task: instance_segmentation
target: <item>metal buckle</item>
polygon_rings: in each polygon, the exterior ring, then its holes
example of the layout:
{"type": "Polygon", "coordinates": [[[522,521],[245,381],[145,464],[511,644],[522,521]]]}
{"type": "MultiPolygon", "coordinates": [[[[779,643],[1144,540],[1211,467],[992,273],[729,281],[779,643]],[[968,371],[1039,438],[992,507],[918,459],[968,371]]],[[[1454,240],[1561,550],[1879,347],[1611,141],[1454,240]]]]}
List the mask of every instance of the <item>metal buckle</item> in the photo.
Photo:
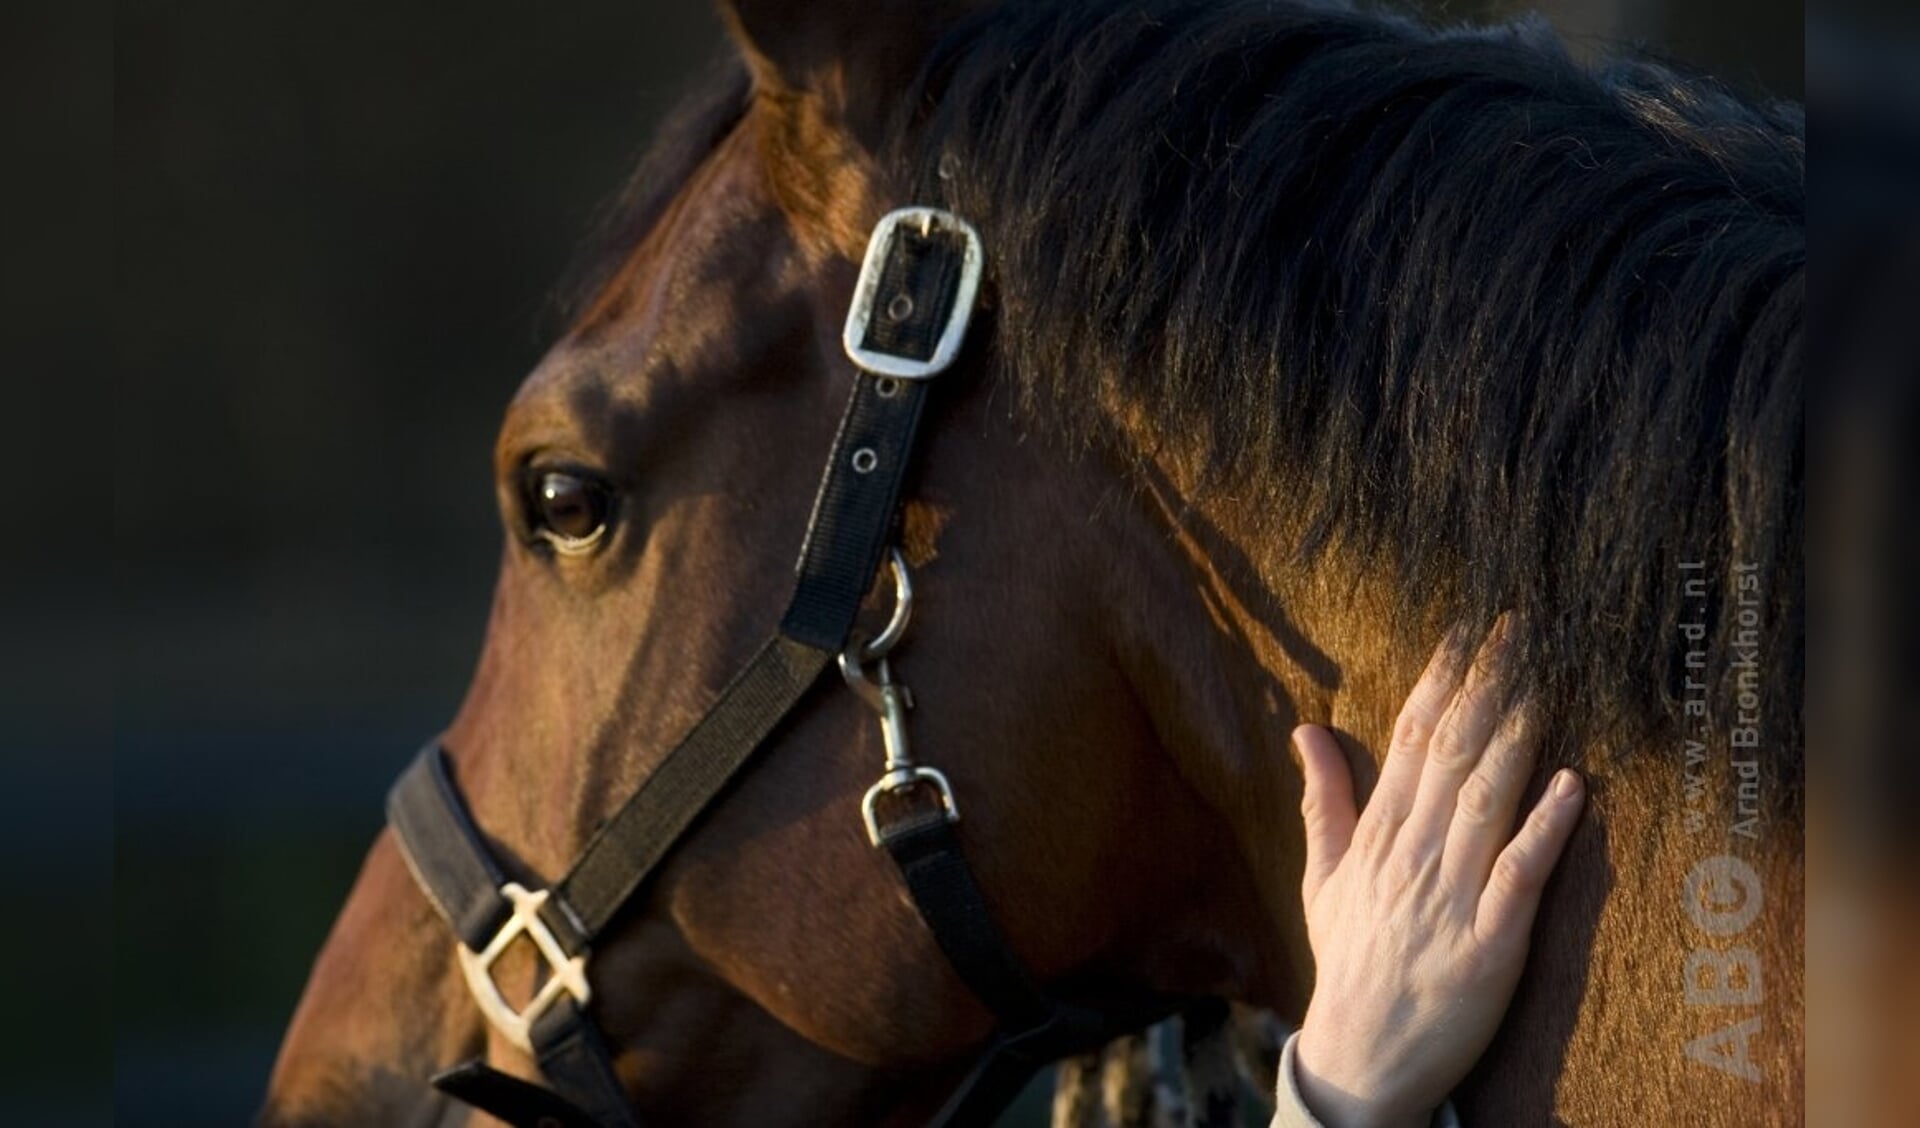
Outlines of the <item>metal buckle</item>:
{"type": "Polygon", "coordinates": [[[843,333],[843,345],[848,356],[862,369],[880,375],[917,380],[928,379],[948,367],[958,351],[973,309],[983,265],[982,243],[973,226],[948,211],[929,207],[909,207],[890,212],[879,221],[871,235],[843,333]],[[931,356],[923,361],[861,347],[879,297],[878,291],[889,248],[899,227],[916,224],[927,235],[937,228],[960,232],[965,242],[959,284],[947,320],[931,356]]]}
{"type": "Polygon", "coordinates": [[[455,949],[470,990],[481,1012],[509,1042],[532,1055],[531,1025],[564,993],[584,1007],[592,997],[585,973],[585,956],[568,957],[538,911],[549,898],[549,890],[532,892],[511,881],[501,886],[500,893],[513,905],[513,915],[478,955],[461,942],[455,949]],[[515,939],[524,934],[530,938],[552,973],[523,1011],[515,1011],[502,995],[491,974],[491,966],[515,939]]]}

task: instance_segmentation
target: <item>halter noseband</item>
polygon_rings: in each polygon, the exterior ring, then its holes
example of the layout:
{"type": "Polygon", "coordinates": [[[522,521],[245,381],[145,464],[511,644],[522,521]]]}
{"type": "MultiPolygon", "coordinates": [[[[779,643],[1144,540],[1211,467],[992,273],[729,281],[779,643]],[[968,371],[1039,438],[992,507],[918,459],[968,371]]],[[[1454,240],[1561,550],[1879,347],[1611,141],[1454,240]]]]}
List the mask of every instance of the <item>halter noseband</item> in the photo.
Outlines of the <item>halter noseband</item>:
{"type": "Polygon", "coordinates": [[[504,1074],[476,1058],[433,1077],[434,1086],[509,1123],[536,1128],[641,1128],[588,1007],[593,995],[587,972],[593,942],[831,661],[880,720],[886,751],[884,773],[863,798],[862,813],[870,840],[890,854],[920,914],[958,975],[997,1017],[996,1031],[973,1070],[932,1123],[969,1126],[991,1122],[1039,1068],[1185,1009],[1224,1007],[1216,1001],[1154,997],[1121,1010],[1076,1006],[1043,991],[1001,936],[954,832],[960,813],[945,775],[913,761],[905,733],[911,693],[894,679],[886,656],[907,628],[913,592],[905,561],[891,545],[899,499],[928,389],[958,354],[974,305],[983,264],[980,238],[969,224],[947,211],[917,206],[888,213],[872,234],[843,334],[844,348],[858,370],[820,485],[796,569],[796,587],[779,625],[702,718],[590,841],[565,877],[533,891],[506,877],[460,796],[448,758],[436,742],[422,751],[389,793],[387,813],[413,876],[457,935],[456,954],[476,1004],[496,1031],[537,1060],[547,1087],[504,1074]],[[547,977],[524,1009],[514,1010],[492,977],[492,962],[522,935],[536,948],[547,977]],[[870,642],[853,638],[854,622],[879,567],[890,558],[896,596],[894,618],[870,642]]]}

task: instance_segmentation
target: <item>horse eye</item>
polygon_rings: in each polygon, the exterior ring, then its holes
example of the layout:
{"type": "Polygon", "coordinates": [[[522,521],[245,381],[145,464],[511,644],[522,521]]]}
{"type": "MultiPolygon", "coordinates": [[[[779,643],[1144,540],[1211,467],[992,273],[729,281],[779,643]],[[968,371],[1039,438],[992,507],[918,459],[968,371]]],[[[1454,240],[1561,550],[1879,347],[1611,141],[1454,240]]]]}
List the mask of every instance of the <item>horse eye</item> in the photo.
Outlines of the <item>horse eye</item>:
{"type": "Polygon", "coordinates": [[[580,553],[594,547],[605,533],[609,507],[608,491],[604,483],[579,474],[561,471],[539,473],[532,483],[530,510],[535,533],[546,539],[558,550],[565,553],[580,553]]]}

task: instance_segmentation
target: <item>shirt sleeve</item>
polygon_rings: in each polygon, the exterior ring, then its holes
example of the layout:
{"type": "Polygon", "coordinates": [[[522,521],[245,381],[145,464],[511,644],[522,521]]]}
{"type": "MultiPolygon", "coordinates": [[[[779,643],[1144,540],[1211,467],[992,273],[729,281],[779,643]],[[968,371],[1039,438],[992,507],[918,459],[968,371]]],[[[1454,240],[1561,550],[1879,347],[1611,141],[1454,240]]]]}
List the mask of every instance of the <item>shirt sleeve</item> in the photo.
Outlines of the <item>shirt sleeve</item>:
{"type": "MultiPolygon", "coordinates": [[[[1296,1077],[1295,1057],[1299,1033],[1296,1029],[1284,1043],[1278,1074],[1279,1080],[1276,1095],[1276,1111],[1270,1128],[1325,1128],[1308,1109],[1300,1093],[1296,1077]]],[[[1462,1128],[1451,1102],[1441,1104],[1431,1119],[1431,1128],[1462,1128]]]]}

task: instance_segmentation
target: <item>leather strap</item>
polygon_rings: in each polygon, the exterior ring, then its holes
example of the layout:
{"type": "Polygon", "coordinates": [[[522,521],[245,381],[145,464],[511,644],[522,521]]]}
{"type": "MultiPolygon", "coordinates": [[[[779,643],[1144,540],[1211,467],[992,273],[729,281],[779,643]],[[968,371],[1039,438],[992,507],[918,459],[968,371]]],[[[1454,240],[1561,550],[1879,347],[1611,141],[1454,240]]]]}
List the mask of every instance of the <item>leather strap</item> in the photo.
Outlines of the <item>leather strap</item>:
{"type": "Polygon", "coordinates": [[[601,932],[682,835],[844,646],[885,551],[924,403],[926,384],[859,374],[838,429],[796,568],[796,585],[779,628],[682,742],[594,837],[555,891],[582,924],[589,942],[601,932]]]}
{"type": "Polygon", "coordinates": [[[449,763],[436,744],[424,747],[388,794],[386,809],[404,857],[416,881],[462,943],[475,952],[484,948],[511,915],[511,907],[498,890],[506,880],[467,810],[452,779],[449,763]]]}
{"type": "Polygon", "coordinates": [[[570,907],[589,942],[597,937],[675,844],[810,687],[831,659],[828,653],[777,635],[769,639],[724,691],[720,699],[596,835],[567,876],[555,887],[555,896],[570,907]]]}
{"type": "Polygon", "coordinates": [[[1025,966],[1015,957],[998,928],[960,848],[954,825],[937,810],[883,826],[881,843],[895,863],[924,922],[961,980],[995,1013],[1003,1030],[1024,1031],[1044,1025],[1054,1017],[1055,1005],[1034,984],[1025,966]]]}
{"type": "Polygon", "coordinates": [[[579,1008],[572,998],[563,997],[534,1023],[532,1037],[541,1071],[551,1087],[604,1128],[641,1128],[625,1087],[613,1066],[613,1055],[589,1014],[579,1008]]]}
{"type": "Polygon", "coordinates": [[[591,1019],[568,998],[563,998],[536,1021],[532,1035],[540,1068],[551,1089],[513,1077],[476,1058],[434,1076],[430,1081],[437,1089],[518,1128],[640,1128],[641,1124],[612,1065],[612,1055],[591,1019]]]}
{"type": "Polygon", "coordinates": [[[829,463],[823,475],[796,568],[796,586],[779,626],[779,634],[837,656],[845,645],[861,605],[874,582],[889,541],[929,387],[927,382],[876,376],[862,372],[840,422],[829,463]]]}
{"type": "Polygon", "coordinates": [[[898,868],[919,913],[959,977],[997,1016],[996,1032],[971,1071],[931,1122],[934,1128],[959,1128],[992,1123],[1041,1068],[1072,1054],[1085,1052],[1179,1012],[1206,1013],[1225,1006],[1221,1000],[1151,996],[1128,1008],[1106,1009],[1073,1005],[1041,990],[1007,943],[964,856],[954,826],[940,809],[914,814],[883,825],[881,843],[898,868]]]}
{"type": "Polygon", "coordinates": [[[511,1076],[475,1058],[432,1076],[431,1082],[435,1088],[508,1124],[530,1128],[604,1128],[598,1120],[546,1087],[511,1076]]]}

